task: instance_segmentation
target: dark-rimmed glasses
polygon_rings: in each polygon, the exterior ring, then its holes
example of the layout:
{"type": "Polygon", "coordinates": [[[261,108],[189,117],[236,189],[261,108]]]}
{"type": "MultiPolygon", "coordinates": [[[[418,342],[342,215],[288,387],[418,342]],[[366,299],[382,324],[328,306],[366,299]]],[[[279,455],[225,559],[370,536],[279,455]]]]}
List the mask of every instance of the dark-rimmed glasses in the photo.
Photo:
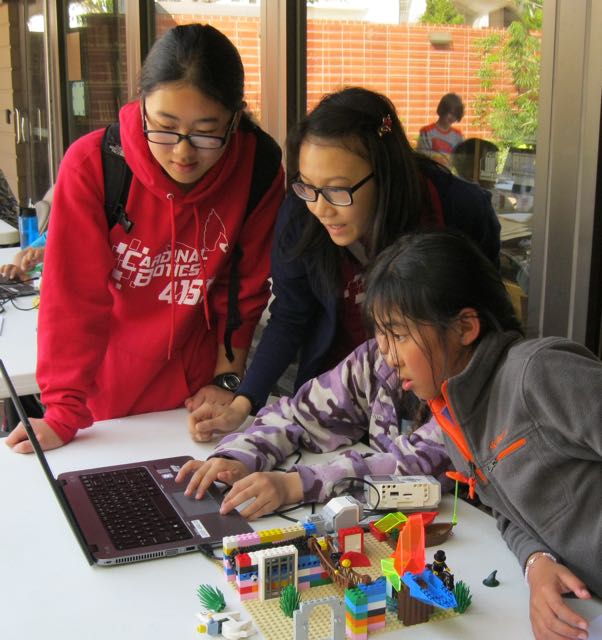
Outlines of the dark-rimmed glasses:
{"type": "Polygon", "coordinates": [[[148,130],[147,125],[148,119],[144,101],[143,103],[143,112],[144,124],[143,129],[144,135],[148,142],[164,145],[177,145],[183,140],[187,140],[189,144],[196,148],[203,149],[210,149],[215,150],[224,147],[228,141],[232,132],[236,118],[236,111],[233,115],[229,122],[224,137],[205,134],[181,134],[175,131],[155,130],[148,130]]]}
{"type": "Polygon", "coordinates": [[[291,186],[295,194],[301,199],[307,202],[316,202],[320,194],[331,204],[337,206],[349,206],[353,204],[353,193],[374,177],[374,173],[371,173],[352,187],[328,187],[318,188],[312,185],[309,185],[299,180],[292,181],[291,186]]]}

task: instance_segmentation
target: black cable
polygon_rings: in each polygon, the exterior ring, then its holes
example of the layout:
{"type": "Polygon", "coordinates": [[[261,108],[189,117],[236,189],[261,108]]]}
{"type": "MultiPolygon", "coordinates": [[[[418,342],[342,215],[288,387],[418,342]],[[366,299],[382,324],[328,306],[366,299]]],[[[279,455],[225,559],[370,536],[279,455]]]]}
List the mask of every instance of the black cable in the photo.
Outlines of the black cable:
{"type": "Polygon", "coordinates": [[[221,564],[223,561],[223,556],[215,556],[214,549],[220,548],[221,545],[219,543],[213,546],[210,544],[203,544],[199,545],[198,550],[202,555],[215,562],[221,564]]]}
{"type": "Polygon", "coordinates": [[[30,307],[22,307],[18,306],[15,302],[15,299],[19,297],[17,296],[14,297],[9,299],[13,307],[18,310],[23,311],[31,311],[36,309],[39,307],[39,303],[37,303],[30,307]]]}
{"type": "Polygon", "coordinates": [[[286,514],[296,510],[303,507],[312,507],[312,513],[315,513],[315,502],[303,502],[289,507],[283,510],[276,510],[267,514],[262,515],[259,519],[265,518],[273,516],[277,516],[281,517],[286,520],[293,522],[298,522],[299,520],[287,516],[286,514]]]}
{"type": "MultiPolygon", "coordinates": [[[[20,297],[25,297],[21,296],[17,293],[11,295],[4,289],[0,286],[0,294],[5,294],[0,297],[0,306],[2,309],[0,312],[5,311],[4,307],[9,301],[17,310],[28,311],[38,308],[39,304],[37,303],[31,307],[21,307],[15,303],[15,300],[20,297]]],[[[22,283],[30,282],[38,278],[33,278],[25,281],[19,281],[22,283]]]]}

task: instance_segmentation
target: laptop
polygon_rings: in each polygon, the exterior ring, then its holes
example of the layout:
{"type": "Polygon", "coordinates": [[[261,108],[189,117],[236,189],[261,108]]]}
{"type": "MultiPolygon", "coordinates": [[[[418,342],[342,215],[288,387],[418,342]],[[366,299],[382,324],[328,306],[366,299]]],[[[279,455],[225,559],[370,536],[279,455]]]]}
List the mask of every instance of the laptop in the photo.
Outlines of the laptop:
{"type": "Polygon", "coordinates": [[[0,299],[10,299],[18,297],[35,295],[39,294],[39,289],[32,284],[37,278],[24,281],[10,279],[4,276],[0,275],[0,299]]]}
{"type": "Polygon", "coordinates": [[[251,525],[235,510],[226,515],[218,514],[223,495],[217,485],[212,485],[201,501],[184,495],[184,485],[175,483],[175,476],[180,467],[192,457],[184,456],[87,469],[62,473],[55,478],[1,359],[0,371],[43,470],[88,562],[98,566],[111,566],[199,551],[207,553],[209,547],[219,542],[226,536],[252,532],[251,525]]]}

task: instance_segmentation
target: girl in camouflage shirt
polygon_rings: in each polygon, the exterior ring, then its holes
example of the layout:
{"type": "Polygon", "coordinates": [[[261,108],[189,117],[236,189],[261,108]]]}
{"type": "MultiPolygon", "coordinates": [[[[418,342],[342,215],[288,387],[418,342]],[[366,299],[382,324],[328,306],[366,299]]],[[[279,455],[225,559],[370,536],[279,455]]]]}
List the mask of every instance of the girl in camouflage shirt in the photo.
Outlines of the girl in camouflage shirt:
{"type": "Polygon", "coordinates": [[[396,372],[384,360],[374,340],[369,340],[358,347],[335,368],[305,383],[292,398],[286,397],[260,411],[254,422],[246,431],[231,434],[223,438],[207,461],[191,461],[184,466],[176,479],[181,482],[189,473],[194,472],[186,489],[186,494],[200,497],[214,480],[236,485],[221,509],[226,512],[250,498],[256,499],[241,512],[244,517],[255,519],[283,505],[304,501],[324,502],[335,494],[349,490],[349,483],[339,482],[344,478],[378,474],[431,474],[446,484],[445,472],[449,467],[449,459],[444,449],[441,431],[433,421],[423,425],[410,434],[402,433],[401,423],[415,412],[416,400],[413,394],[402,391],[396,372]],[[288,456],[301,449],[316,453],[327,453],[344,446],[351,446],[361,441],[368,442],[372,452],[364,453],[352,448],[330,457],[324,463],[312,465],[296,463],[288,473],[271,471],[285,462],[288,456]]]}

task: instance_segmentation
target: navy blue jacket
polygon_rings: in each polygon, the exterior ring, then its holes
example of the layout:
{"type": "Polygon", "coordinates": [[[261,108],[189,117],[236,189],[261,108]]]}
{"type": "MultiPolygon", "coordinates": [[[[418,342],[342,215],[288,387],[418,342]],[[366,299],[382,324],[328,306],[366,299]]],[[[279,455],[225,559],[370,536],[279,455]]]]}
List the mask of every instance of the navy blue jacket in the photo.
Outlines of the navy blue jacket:
{"type": "MultiPolygon", "coordinates": [[[[301,234],[303,215],[311,216],[305,204],[290,191],[280,208],[277,220],[271,261],[274,299],[270,306],[270,317],[252,361],[237,393],[247,396],[257,406],[263,405],[282,374],[299,354],[299,364],[294,389],[324,371],[326,357],[332,344],[337,324],[337,297],[325,294],[317,287],[318,277],[312,276],[310,262],[302,257],[292,260],[286,258],[286,249],[295,247],[301,234]]],[[[491,260],[498,264],[500,244],[500,224],[492,207],[490,194],[477,185],[458,178],[446,171],[437,170],[428,172],[428,177],[439,195],[445,227],[461,231],[477,243],[491,260]]]]}

